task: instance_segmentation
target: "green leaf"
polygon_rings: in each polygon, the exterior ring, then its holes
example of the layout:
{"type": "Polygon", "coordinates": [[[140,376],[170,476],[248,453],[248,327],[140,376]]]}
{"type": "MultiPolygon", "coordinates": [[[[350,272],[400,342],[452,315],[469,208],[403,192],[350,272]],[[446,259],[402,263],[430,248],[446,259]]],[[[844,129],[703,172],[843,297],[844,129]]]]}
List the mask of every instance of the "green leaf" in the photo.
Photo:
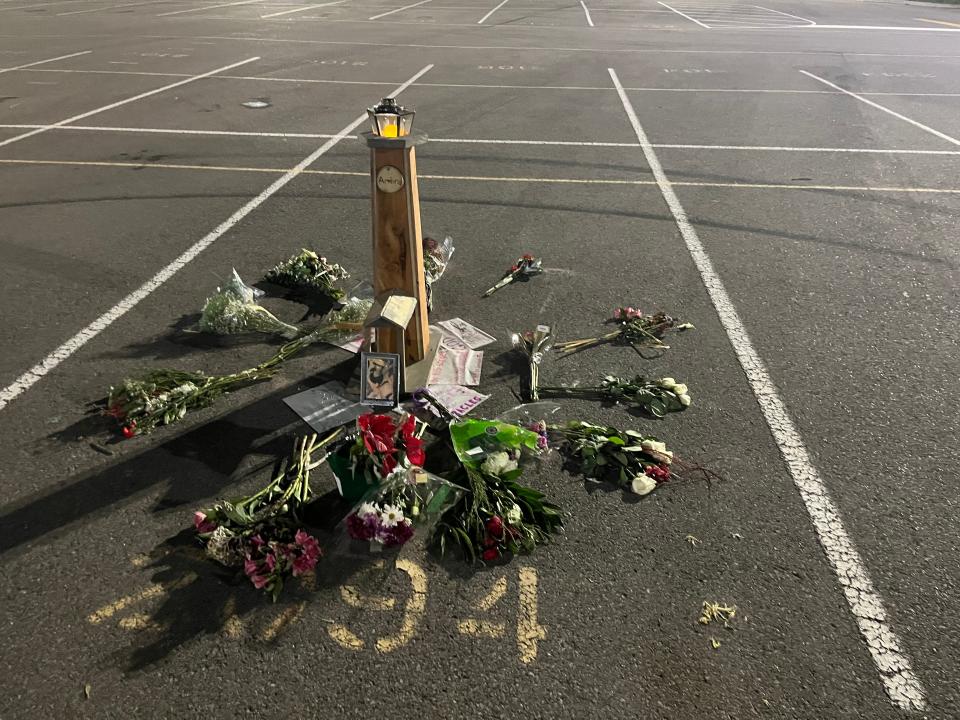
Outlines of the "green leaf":
{"type": "Polygon", "coordinates": [[[615,435],[607,437],[607,441],[611,444],[619,446],[622,446],[626,444],[624,440],[618,436],[615,435]]]}

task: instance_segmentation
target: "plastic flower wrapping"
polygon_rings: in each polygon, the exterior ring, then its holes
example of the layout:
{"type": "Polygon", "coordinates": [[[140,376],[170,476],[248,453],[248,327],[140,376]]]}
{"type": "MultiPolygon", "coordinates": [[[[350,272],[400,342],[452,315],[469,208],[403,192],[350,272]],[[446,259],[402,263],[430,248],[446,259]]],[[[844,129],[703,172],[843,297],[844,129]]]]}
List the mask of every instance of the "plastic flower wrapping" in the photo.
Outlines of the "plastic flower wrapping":
{"type": "Polygon", "coordinates": [[[488,297],[499,290],[516,281],[527,281],[530,277],[543,273],[542,260],[530,254],[523,254],[511,267],[496,284],[483,293],[482,297],[488,297]]]}
{"type": "Polygon", "coordinates": [[[338,264],[329,262],[326,258],[309,249],[303,249],[301,252],[279,263],[268,271],[265,276],[267,280],[281,286],[297,289],[317,291],[335,300],[341,300],[345,295],[344,291],[336,286],[336,282],[350,277],[346,270],[338,264]]]}
{"type": "Polygon", "coordinates": [[[455,248],[451,237],[446,237],[441,243],[430,237],[423,237],[423,253],[426,288],[426,293],[428,310],[433,311],[433,286],[442,276],[446,270],[455,248]]]}
{"type": "Polygon", "coordinates": [[[414,467],[398,467],[378,487],[370,491],[365,499],[357,505],[346,519],[346,525],[349,535],[356,540],[369,541],[372,549],[397,547],[404,544],[413,537],[415,529],[428,531],[448,508],[457,502],[463,494],[463,490],[447,480],[414,467]]]}
{"type": "Polygon", "coordinates": [[[218,288],[215,294],[207,299],[202,310],[199,325],[200,331],[220,335],[228,335],[255,332],[279,335],[287,339],[294,339],[301,333],[297,327],[280,320],[265,308],[255,302],[255,298],[263,293],[245,284],[234,268],[231,280],[222,289],[218,288]]]}
{"type": "Polygon", "coordinates": [[[679,412],[690,406],[692,402],[687,386],[669,377],[653,380],[638,375],[631,379],[620,378],[615,376],[606,376],[599,386],[565,386],[543,387],[539,389],[544,397],[565,397],[603,400],[609,402],[630,404],[641,409],[653,417],[662,418],[669,412],[679,412]]]}

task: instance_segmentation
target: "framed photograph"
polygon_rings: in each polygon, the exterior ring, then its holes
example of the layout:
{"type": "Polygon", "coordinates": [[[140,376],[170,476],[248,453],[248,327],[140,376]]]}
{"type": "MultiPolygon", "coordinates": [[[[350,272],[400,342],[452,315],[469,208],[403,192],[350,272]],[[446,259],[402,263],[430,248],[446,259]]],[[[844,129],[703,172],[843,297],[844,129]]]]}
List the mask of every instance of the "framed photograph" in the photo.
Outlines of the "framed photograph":
{"type": "Polygon", "coordinates": [[[400,392],[400,354],[387,353],[361,352],[361,404],[393,408],[398,404],[400,392]]]}

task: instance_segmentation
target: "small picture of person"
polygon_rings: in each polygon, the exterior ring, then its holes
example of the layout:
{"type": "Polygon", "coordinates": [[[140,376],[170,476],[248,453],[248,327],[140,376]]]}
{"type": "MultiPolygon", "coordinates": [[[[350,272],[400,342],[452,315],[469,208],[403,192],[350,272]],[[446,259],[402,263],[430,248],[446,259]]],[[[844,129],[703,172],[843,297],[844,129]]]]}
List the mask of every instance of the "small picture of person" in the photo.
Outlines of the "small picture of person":
{"type": "Polygon", "coordinates": [[[399,387],[398,378],[398,357],[393,355],[381,356],[367,355],[364,359],[364,399],[374,404],[392,406],[396,405],[399,387]]]}

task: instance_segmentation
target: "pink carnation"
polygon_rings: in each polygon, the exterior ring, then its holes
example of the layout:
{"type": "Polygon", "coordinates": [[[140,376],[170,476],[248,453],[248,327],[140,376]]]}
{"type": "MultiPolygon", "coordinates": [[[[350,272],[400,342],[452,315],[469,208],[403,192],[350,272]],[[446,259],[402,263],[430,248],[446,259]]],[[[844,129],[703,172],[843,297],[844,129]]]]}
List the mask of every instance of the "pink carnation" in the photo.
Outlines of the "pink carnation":
{"type": "Polygon", "coordinates": [[[311,557],[307,555],[301,555],[293,559],[293,576],[300,576],[313,570],[317,563],[317,557],[311,557]]]}
{"type": "Polygon", "coordinates": [[[203,534],[211,532],[217,528],[217,524],[209,520],[208,521],[206,514],[201,511],[195,511],[193,518],[194,525],[197,532],[203,534]]]}
{"type": "Polygon", "coordinates": [[[261,589],[265,587],[269,582],[269,577],[264,575],[259,575],[255,574],[250,576],[250,580],[257,589],[261,589]]]}

